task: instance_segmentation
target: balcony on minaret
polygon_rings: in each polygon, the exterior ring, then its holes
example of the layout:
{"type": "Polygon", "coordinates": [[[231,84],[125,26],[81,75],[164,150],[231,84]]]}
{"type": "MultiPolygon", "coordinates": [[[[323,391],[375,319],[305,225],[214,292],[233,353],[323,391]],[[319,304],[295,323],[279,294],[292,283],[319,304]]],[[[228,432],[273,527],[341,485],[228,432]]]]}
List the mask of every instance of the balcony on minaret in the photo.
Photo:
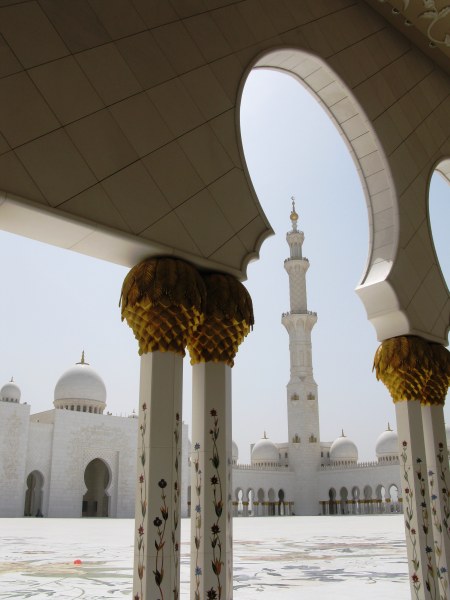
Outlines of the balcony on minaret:
{"type": "Polygon", "coordinates": [[[305,257],[288,257],[290,258],[286,258],[284,261],[285,264],[292,261],[298,262],[302,261],[308,263],[309,266],[309,259],[305,257]]]}
{"type": "Polygon", "coordinates": [[[317,312],[306,310],[292,310],[294,311],[289,311],[282,313],[282,318],[292,315],[309,315],[317,317],[317,312]]]}

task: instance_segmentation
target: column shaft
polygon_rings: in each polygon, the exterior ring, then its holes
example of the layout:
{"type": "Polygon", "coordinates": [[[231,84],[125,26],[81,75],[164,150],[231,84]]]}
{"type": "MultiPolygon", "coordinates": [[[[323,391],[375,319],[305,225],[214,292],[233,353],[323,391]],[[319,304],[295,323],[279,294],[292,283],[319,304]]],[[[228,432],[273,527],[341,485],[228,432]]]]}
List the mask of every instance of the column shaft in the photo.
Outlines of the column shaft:
{"type": "Polygon", "coordinates": [[[136,507],[133,594],[134,600],[172,599],[179,599],[179,571],[181,464],[181,443],[182,357],[174,353],[158,351],[141,356],[138,449],[136,507]]]}
{"type": "Polygon", "coordinates": [[[231,368],[223,363],[206,362],[193,365],[192,433],[193,449],[191,460],[192,517],[191,522],[191,600],[231,600],[233,595],[232,578],[232,514],[231,491],[231,368]]]}
{"type": "Polygon", "coordinates": [[[448,571],[450,567],[450,499],[449,492],[450,488],[449,465],[444,418],[443,405],[424,405],[422,409],[422,415],[430,497],[431,516],[433,527],[434,551],[441,597],[447,599],[449,590],[448,571]]]}
{"type": "Polygon", "coordinates": [[[404,507],[406,540],[410,577],[411,597],[418,600],[439,598],[438,592],[439,584],[437,580],[435,556],[433,549],[433,542],[432,525],[425,450],[421,412],[420,400],[399,401],[395,405],[399,443],[402,492],[404,507]]]}

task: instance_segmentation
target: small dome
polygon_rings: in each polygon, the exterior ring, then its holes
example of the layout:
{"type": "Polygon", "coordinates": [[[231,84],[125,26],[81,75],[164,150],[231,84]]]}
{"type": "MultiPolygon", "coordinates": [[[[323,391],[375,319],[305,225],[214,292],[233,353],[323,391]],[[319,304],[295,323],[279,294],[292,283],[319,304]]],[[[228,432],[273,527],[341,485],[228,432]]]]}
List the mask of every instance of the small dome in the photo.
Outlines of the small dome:
{"type": "Polygon", "coordinates": [[[232,464],[237,464],[237,462],[239,458],[239,452],[238,447],[235,441],[232,441],[232,464]]]}
{"type": "Polygon", "coordinates": [[[251,460],[252,464],[279,464],[279,454],[278,449],[275,445],[271,440],[267,438],[266,434],[264,432],[264,437],[261,439],[254,445],[251,456],[251,460]]]}
{"type": "Polygon", "coordinates": [[[4,402],[8,402],[19,403],[21,396],[21,390],[13,380],[11,377],[11,381],[7,383],[1,388],[0,393],[1,400],[4,402]]]}
{"type": "Polygon", "coordinates": [[[73,410],[80,410],[87,411],[81,407],[96,407],[102,413],[106,405],[106,387],[101,377],[84,359],[84,351],[80,362],[66,371],[59,379],[55,386],[54,395],[54,404],[56,408],[61,408],[74,406],[73,410]]]}
{"type": "Polygon", "coordinates": [[[358,452],[357,448],[355,444],[352,440],[345,436],[342,431],[342,435],[335,440],[332,444],[330,448],[330,459],[332,463],[357,462],[358,458],[358,452]]]}
{"type": "Polygon", "coordinates": [[[390,429],[389,423],[388,425],[388,429],[381,433],[376,443],[376,455],[378,459],[390,456],[398,457],[399,452],[398,443],[398,436],[396,432],[390,429]]]}

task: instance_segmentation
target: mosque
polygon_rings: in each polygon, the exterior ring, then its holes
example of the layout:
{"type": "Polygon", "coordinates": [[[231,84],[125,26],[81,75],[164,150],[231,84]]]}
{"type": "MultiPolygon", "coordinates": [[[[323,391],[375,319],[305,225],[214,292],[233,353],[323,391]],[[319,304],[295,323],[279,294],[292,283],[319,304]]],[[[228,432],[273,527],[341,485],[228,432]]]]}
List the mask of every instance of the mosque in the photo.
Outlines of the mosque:
{"type": "MultiPolygon", "coordinates": [[[[341,1],[251,0],[203,2],[121,0],[117,2],[6,2],[0,7],[0,228],[130,268],[122,290],[122,313],[138,341],[141,363],[138,419],[112,417],[104,413],[102,385],[92,395],[84,384],[57,386],[55,409],[31,416],[14,385],[3,389],[0,405],[0,508],[2,516],[43,512],[44,516],[134,515],[133,598],[178,597],[180,586],[180,516],[189,504],[188,483],[182,480],[182,444],[181,408],[183,355],[188,348],[192,360],[193,406],[191,469],[204,480],[192,479],[192,493],[190,598],[233,598],[232,512],[310,514],[391,508],[392,487],[401,481],[411,597],[422,600],[449,595],[450,539],[448,532],[450,481],[443,409],[450,381],[450,355],[447,349],[450,318],[450,295],[434,246],[429,216],[429,182],[436,169],[450,182],[450,11],[434,0],[362,0],[341,1]],[[233,358],[254,322],[250,295],[241,283],[272,229],[255,193],[242,148],[240,121],[242,91],[250,71],[263,68],[286,72],[309,90],[328,113],[346,143],[357,168],[367,205],[370,236],[366,269],[356,289],[380,344],[375,357],[375,372],[394,400],[400,452],[398,463],[393,431],[384,432],[377,445],[380,454],[375,465],[358,465],[356,449],[344,435],[330,445],[319,442],[318,396],[312,370],[310,334],[317,316],[307,310],[305,280],[308,263],[301,255],[303,237],[294,222],[288,236],[290,255],[285,264],[290,279],[291,309],[283,318],[291,346],[291,375],[287,390],[289,436],[286,444],[256,443],[249,467],[232,466],[231,399],[233,358]],[[140,464],[136,470],[136,436],[140,464]]],[[[78,364],[77,375],[89,373],[90,365],[78,364]]],[[[320,162],[324,178],[332,155],[320,162]]],[[[30,316],[38,314],[30,301],[30,316]]]]}
{"type": "MultiPolygon", "coordinates": [[[[343,433],[333,442],[320,442],[318,399],[318,387],[313,376],[311,332],[318,315],[307,308],[306,277],[310,262],[302,254],[304,235],[297,227],[298,217],[293,203],[291,227],[286,237],[290,253],[284,264],[289,277],[290,311],[282,314],[282,322],[289,335],[290,359],[290,379],[287,386],[287,408],[289,440],[283,443],[274,443],[265,435],[251,446],[251,464],[240,464],[237,444],[232,445],[233,516],[264,516],[302,514],[365,514],[402,511],[398,437],[389,425],[375,443],[376,462],[358,463],[358,450],[353,441],[343,433]]],[[[106,412],[106,387],[100,375],[87,363],[83,352],[80,361],[61,375],[55,386],[53,409],[30,415],[31,404],[21,403],[21,390],[13,380],[5,384],[0,390],[0,470],[2,482],[0,489],[0,517],[13,517],[42,515],[48,517],[133,517],[135,508],[136,450],[138,419],[134,412],[128,417],[118,417],[106,412]]],[[[187,426],[182,422],[182,453],[181,516],[189,516],[191,504],[190,466],[197,450],[191,448],[187,426]]]]}

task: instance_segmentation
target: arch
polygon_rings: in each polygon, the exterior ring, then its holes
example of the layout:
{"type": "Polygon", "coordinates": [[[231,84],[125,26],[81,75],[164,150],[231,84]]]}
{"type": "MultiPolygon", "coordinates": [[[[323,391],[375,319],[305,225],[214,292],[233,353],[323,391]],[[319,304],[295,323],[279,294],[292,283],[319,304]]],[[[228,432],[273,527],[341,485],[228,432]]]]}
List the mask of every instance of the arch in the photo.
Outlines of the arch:
{"type": "Polygon", "coordinates": [[[388,488],[389,492],[389,496],[392,502],[398,502],[399,498],[399,494],[397,485],[395,484],[391,484],[388,488]]]}
{"type": "Polygon", "coordinates": [[[87,489],[83,497],[82,506],[82,517],[108,517],[110,508],[109,504],[110,498],[108,491],[112,481],[111,472],[108,464],[103,460],[99,458],[95,458],[89,462],[84,471],[84,481],[87,489]]]}
{"type": "Polygon", "coordinates": [[[37,470],[33,470],[27,477],[26,482],[27,489],[25,495],[24,512],[24,516],[43,516],[43,497],[44,477],[41,472],[37,470]]]}
{"type": "Polygon", "coordinates": [[[336,491],[332,486],[329,490],[328,494],[329,500],[329,515],[333,515],[337,514],[337,512],[336,491]]]}
{"type": "Polygon", "coordinates": [[[273,488],[270,488],[268,492],[268,515],[270,516],[274,516],[275,514],[275,505],[276,497],[275,492],[273,488]]]}
{"type": "MultiPolygon", "coordinates": [[[[245,82],[252,69],[268,69],[282,72],[293,77],[314,95],[334,123],[348,147],[360,178],[367,206],[369,226],[369,245],[366,267],[356,290],[380,339],[403,333],[408,330],[408,319],[393,287],[387,280],[396,257],[399,241],[399,228],[398,205],[394,184],[386,155],[370,120],[352,92],[328,64],[321,58],[302,49],[285,47],[266,50],[248,68],[241,82],[238,100],[238,114],[245,82]],[[383,318],[379,316],[382,307],[383,318]]],[[[244,169],[250,183],[251,179],[243,159],[244,169]]],[[[255,257],[249,256],[248,261],[255,257]]]]}
{"type": "Polygon", "coordinates": [[[363,499],[364,505],[364,512],[365,514],[374,512],[373,511],[373,503],[372,496],[373,492],[371,486],[367,484],[367,485],[364,486],[363,492],[364,500],[363,499]]]}
{"type": "Polygon", "coordinates": [[[376,497],[379,501],[380,500],[384,501],[386,496],[386,490],[384,486],[385,485],[379,484],[378,485],[376,488],[376,497]]]}
{"type": "Polygon", "coordinates": [[[340,510],[341,514],[348,514],[348,490],[344,485],[340,490],[340,510]]]}
{"type": "Polygon", "coordinates": [[[278,511],[280,516],[284,516],[285,512],[285,508],[284,504],[285,500],[285,493],[284,491],[281,487],[278,492],[278,511]]]}
{"type": "Polygon", "coordinates": [[[399,487],[395,484],[390,484],[388,488],[389,494],[389,511],[393,513],[398,513],[402,512],[402,507],[400,495],[399,491],[399,487]]]}
{"type": "MultiPolygon", "coordinates": [[[[428,218],[432,247],[434,254],[438,271],[449,297],[450,297],[450,262],[448,258],[448,229],[450,222],[449,218],[450,212],[449,203],[450,197],[450,158],[439,162],[431,174],[428,184],[428,218]],[[430,193],[433,187],[434,193],[430,193]]],[[[450,329],[450,322],[447,327],[450,329]]]]}
{"type": "Polygon", "coordinates": [[[353,486],[352,491],[351,489],[352,505],[352,513],[355,514],[359,514],[361,510],[360,497],[360,490],[358,486],[353,486]]]}
{"type": "Polygon", "coordinates": [[[255,512],[255,508],[254,504],[255,498],[255,493],[253,489],[248,487],[246,495],[246,499],[248,503],[247,509],[248,511],[248,516],[254,516],[255,512]]]}
{"type": "Polygon", "coordinates": [[[243,514],[243,502],[244,496],[243,491],[241,487],[239,487],[235,489],[236,514],[238,516],[243,514]]]}
{"type": "Polygon", "coordinates": [[[386,489],[384,485],[382,484],[378,484],[375,491],[376,499],[376,509],[377,511],[382,513],[386,512],[386,489]]]}

